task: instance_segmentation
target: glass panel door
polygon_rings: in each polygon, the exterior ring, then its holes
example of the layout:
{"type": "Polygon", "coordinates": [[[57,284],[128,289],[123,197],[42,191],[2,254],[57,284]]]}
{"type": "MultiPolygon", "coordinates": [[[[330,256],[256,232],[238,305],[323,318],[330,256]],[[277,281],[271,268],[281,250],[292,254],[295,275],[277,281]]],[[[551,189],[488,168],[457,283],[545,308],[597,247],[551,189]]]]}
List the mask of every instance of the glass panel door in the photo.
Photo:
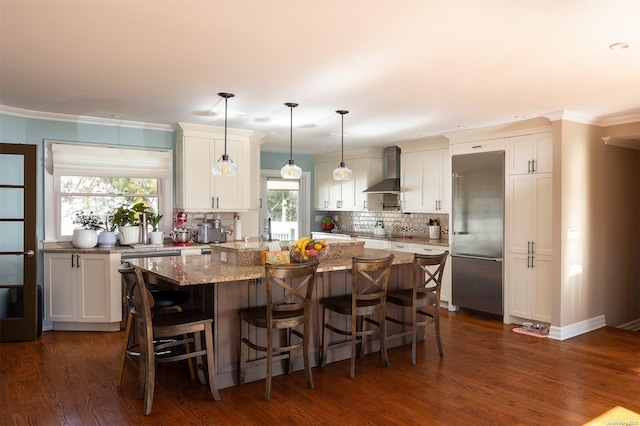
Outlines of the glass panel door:
{"type": "Polygon", "coordinates": [[[37,308],[38,304],[36,279],[37,273],[37,258],[35,254],[37,249],[36,230],[36,183],[37,147],[33,145],[0,144],[0,218],[0,276],[0,341],[32,340],[36,338],[39,330],[37,308]]]}

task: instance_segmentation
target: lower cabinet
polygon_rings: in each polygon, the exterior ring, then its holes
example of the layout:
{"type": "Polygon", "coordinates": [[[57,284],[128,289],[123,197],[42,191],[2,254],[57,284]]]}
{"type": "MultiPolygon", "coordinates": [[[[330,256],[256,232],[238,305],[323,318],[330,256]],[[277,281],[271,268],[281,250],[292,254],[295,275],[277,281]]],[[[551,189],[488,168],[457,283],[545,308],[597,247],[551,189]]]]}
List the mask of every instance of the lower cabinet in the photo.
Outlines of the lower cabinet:
{"type": "Polygon", "coordinates": [[[53,322],[53,330],[75,330],[116,331],[120,329],[120,323],[122,319],[121,278],[117,268],[120,264],[120,254],[51,253],[44,253],[45,303],[45,320],[53,322]]]}
{"type": "Polygon", "coordinates": [[[529,255],[517,253],[510,253],[508,271],[510,287],[510,315],[525,319],[529,319],[544,322],[551,322],[551,285],[552,279],[551,256],[537,255],[529,255]]]}

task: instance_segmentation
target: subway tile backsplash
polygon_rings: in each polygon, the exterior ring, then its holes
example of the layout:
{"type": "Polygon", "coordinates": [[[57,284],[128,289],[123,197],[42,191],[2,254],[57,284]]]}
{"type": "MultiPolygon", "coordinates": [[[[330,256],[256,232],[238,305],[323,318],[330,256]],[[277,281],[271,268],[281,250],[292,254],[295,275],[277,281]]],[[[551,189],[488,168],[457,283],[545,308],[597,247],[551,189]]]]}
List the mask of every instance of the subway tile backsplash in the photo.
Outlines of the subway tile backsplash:
{"type": "Polygon", "coordinates": [[[441,239],[449,239],[449,214],[409,213],[405,213],[396,211],[382,212],[358,212],[336,211],[330,211],[326,214],[333,217],[341,232],[354,233],[372,233],[377,222],[382,220],[387,233],[391,232],[395,234],[409,235],[417,237],[424,237],[428,238],[429,232],[429,220],[437,221],[441,228],[441,239]]]}

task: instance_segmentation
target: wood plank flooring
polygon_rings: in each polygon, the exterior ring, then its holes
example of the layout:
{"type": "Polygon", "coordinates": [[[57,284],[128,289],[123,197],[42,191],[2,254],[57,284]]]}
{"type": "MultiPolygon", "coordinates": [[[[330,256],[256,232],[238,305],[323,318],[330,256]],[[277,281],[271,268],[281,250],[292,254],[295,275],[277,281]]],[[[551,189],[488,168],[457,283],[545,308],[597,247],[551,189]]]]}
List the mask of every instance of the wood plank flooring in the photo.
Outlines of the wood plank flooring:
{"type": "Polygon", "coordinates": [[[516,326],[469,314],[442,312],[442,334],[444,357],[439,358],[431,327],[425,341],[418,345],[418,365],[412,367],[410,345],[389,350],[390,368],[384,369],[378,354],[369,354],[357,360],[355,380],[348,378],[349,360],[313,369],[315,389],[307,389],[303,371],[274,378],[271,401],[264,401],[264,380],[221,390],[221,402],[214,402],[208,388],[190,380],[186,364],[159,366],[152,415],[142,416],[142,401],[137,399],[134,369],[128,365],[123,386],[119,390],[115,383],[122,333],[45,332],[38,341],[0,344],[1,424],[6,425],[228,425],[240,424],[269,425],[383,425],[404,424],[439,425],[580,425],[618,405],[640,413],[640,333],[607,327],[563,342],[517,334],[510,330],[516,326]]]}

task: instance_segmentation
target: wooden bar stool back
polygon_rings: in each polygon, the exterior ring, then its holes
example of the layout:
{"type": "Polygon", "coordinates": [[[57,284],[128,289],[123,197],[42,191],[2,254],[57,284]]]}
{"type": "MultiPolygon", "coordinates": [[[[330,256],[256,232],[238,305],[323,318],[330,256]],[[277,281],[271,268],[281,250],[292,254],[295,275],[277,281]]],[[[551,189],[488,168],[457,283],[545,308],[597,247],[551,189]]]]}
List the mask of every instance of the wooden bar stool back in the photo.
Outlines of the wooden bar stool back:
{"type": "Polygon", "coordinates": [[[240,322],[240,342],[238,380],[239,385],[244,384],[249,353],[249,348],[261,352],[266,352],[266,357],[255,361],[251,361],[251,364],[266,362],[266,376],[265,399],[270,400],[273,360],[285,359],[287,363],[286,370],[289,375],[292,371],[294,362],[292,356],[293,352],[302,348],[304,366],[306,374],[308,388],[313,388],[313,382],[309,357],[310,323],[311,300],[315,283],[318,260],[305,263],[276,265],[265,264],[266,285],[265,285],[267,305],[239,310],[240,322]],[[254,340],[249,337],[249,326],[266,329],[266,344],[259,344],[257,334],[253,334],[254,340]],[[283,344],[274,347],[274,330],[286,330],[283,344]],[[298,329],[302,325],[302,332],[298,329]],[[296,335],[296,339],[291,338],[296,335]]]}
{"type": "Polygon", "coordinates": [[[144,415],[151,414],[155,385],[155,367],[157,363],[163,363],[181,361],[192,358],[196,359],[196,371],[201,384],[205,385],[208,379],[211,392],[215,401],[221,400],[216,385],[216,375],[212,325],[213,320],[203,312],[196,310],[189,310],[162,315],[152,318],[151,312],[154,302],[153,296],[147,288],[140,268],[135,267],[135,273],[137,281],[133,288],[132,296],[129,301],[134,311],[134,318],[137,323],[138,339],[140,343],[140,353],[138,381],[138,396],[144,399],[144,415]],[[191,345],[193,343],[193,350],[185,350],[185,345],[191,345]],[[201,334],[204,334],[205,344],[203,348],[201,334]],[[161,342],[154,345],[154,341],[161,342]],[[204,361],[206,355],[206,366],[204,361]]]}
{"type": "MultiPolygon", "coordinates": [[[[187,301],[189,297],[188,293],[182,291],[168,290],[150,290],[154,300],[152,313],[175,311],[182,311],[181,305],[187,301]]],[[[132,334],[132,326],[134,322],[134,310],[128,307],[128,311],[125,332],[125,340],[124,340],[116,383],[119,388],[122,384],[126,360],[131,358],[137,358],[139,356],[138,345],[133,343],[136,332],[132,334]]],[[[133,289],[137,282],[134,266],[128,262],[124,262],[118,269],[122,277],[125,284],[125,297],[128,301],[133,295],[133,289]]],[[[195,379],[193,365],[190,359],[188,361],[191,378],[195,379]]]]}
{"type": "Polygon", "coordinates": [[[414,254],[412,288],[389,292],[387,296],[387,302],[404,307],[410,308],[409,320],[387,316],[387,320],[400,325],[409,329],[388,336],[387,339],[411,336],[412,346],[412,364],[416,365],[417,327],[425,327],[425,335],[427,324],[434,323],[436,339],[440,356],[442,357],[443,353],[440,335],[439,319],[440,299],[443,273],[449,252],[445,251],[444,253],[436,255],[414,254]]]}
{"type": "Polygon", "coordinates": [[[385,317],[387,288],[394,255],[392,254],[387,257],[375,259],[359,258],[353,258],[351,275],[352,279],[351,294],[320,299],[323,307],[323,319],[321,365],[325,366],[329,346],[341,344],[346,342],[329,343],[330,337],[329,331],[350,337],[351,351],[351,360],[350,377],[355,378],[355,367],[356,347],[358,347],[358,355],[362,355],[365,336],[377,334],[380,342],[380,351],[385,369],[389,365],[385,343],[386,329],[385,317]],[[329,323],[330,312],[350,316],[350,328],[344,329],[329,323]],[[367,323],[376,326],[368,331],[365,327],[367,323]]]}

